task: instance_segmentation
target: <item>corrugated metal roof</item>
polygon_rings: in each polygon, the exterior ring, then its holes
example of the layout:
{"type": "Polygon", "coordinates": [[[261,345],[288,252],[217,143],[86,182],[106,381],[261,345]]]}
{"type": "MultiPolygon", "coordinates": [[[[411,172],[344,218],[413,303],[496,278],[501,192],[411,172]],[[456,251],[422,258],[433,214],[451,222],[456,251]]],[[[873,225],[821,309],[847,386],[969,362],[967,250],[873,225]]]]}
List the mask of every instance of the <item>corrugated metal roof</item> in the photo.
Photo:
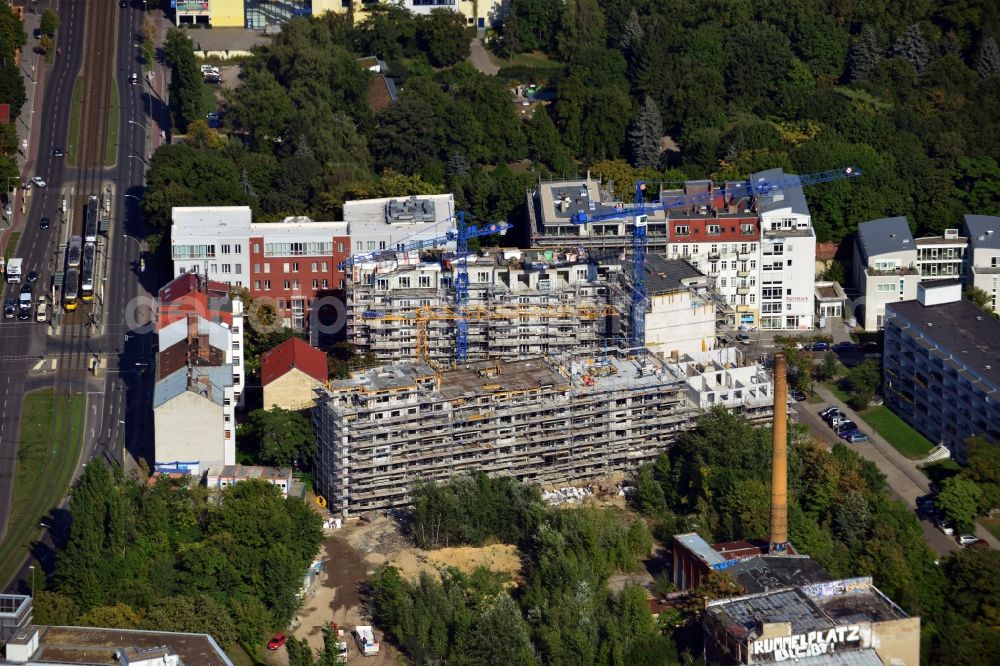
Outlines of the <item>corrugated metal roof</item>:
{"type": "Polygon", "coordinates": [[[725,562],[726,558],[712,548],[702,537],[695,533],[689,533],[673,536],[674,540],[681,544],[709,565],[725,562]]]}

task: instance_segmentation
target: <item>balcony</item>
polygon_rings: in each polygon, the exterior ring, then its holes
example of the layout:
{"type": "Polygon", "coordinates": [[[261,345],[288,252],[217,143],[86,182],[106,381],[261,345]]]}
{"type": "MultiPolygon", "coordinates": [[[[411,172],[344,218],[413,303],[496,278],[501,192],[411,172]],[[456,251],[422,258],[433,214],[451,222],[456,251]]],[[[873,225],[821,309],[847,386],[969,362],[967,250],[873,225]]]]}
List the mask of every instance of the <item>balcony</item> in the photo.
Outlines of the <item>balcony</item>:
{"type": "Polygon", "coordinates": [[[751,289],[750,287],[740,287],[735,291],[739,295],[745,295],[750,293],[751,289]]]}
{"type": "Polygon", "coordinates": [[[750,275],[750,271],[738,271],[737,273],[737,277],[744,278],[749,277],[750,275]]]}

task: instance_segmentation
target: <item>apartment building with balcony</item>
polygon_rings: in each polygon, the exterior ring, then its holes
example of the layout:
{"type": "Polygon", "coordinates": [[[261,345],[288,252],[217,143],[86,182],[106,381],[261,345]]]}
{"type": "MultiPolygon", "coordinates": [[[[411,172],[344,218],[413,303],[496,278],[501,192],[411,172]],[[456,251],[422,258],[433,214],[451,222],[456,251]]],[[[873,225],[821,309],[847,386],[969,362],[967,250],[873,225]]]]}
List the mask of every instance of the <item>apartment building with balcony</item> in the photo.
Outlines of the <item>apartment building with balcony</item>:
{"type": "Polygon", "coordinates": [[[978,436],[991,441],[1000,441],[1000,362],[995,348],[1000,337],[1000,322],[961,297],[962,285],[957,279],[921,283],[917,287],[917,299],[886,304],[883,362],[885,403],[897,414],[933,442],[946,445],[958,461],[965,462],[967,437],[978,436]]]}
{"type": "Polygon", "coordinates": [[[963,232],[968,241],[968,251],[966,255],[966,281],[969,285],[983,290],[991,297],[990,305],[994,311],[1000,311],[1000,300],[998,300],[998,278],[1000,278],[1000,217],[979,215],[965,215],[964,219],[963,232]]]}
{"type": "Polygon", "coordinates": [[[968,241],[955,229],[946,229],[943,236],[913,239],[906,217],[894,217],[860,223],[854,250],[854,283],[862,297],[858,321],[866,330],[873,331],[883,329],[885,306],[889,303],[916,299],[918,284],[927,280],[946,279],[965,279],[965,257],[968,241]]]}
{"type": "MultiPolygon", "coordinates": [[[[345,514],[407,505],[412,482],[445,480],[455,474],[477,470],[539,484],[586,482],[628,471],[653,459],[693,425],[700,411],[689,391],[724,392],[734,401],[736,391],[742,392],[739,408],[751,418],[768,421],[772,404],[763,394],[768,383],[750,381],[763,370],[748,371],[747,382],[706,361],[686,359],[676,364],[650,355],[611,354],[599,357],[586,354],[507,361],[481,361],[441,372],[424,363],[398,363],[356,373],[351,379],[331,382],[328,388],[317,389],[317,406],[313,413],[319,444],[315,465],[317,486],[333,511],[345,514]],[[711,373],[709,384],[702,386],[697,380],[698,373],[711,373]]],[[[744,363],[736,350],[730,350],[733,363],[744,363]]]]}

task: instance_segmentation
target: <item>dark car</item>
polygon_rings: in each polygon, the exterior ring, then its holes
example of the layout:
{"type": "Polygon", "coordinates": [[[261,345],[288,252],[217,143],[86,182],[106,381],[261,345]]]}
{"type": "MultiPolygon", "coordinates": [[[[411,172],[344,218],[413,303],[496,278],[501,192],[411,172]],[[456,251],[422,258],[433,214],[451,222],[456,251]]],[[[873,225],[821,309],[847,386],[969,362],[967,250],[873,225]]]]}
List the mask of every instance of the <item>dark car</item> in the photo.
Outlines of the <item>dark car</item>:
{"type": "Polygon", "coordinates": [[[830,345],[825,342],[815,342],[812,347],[812,351],[817,352],[824,352],[830,350],[830,345]]]}
{"type": "Polygon", "coordinates": [[[4,309],[4,317],[8,319],[13,319],[17,311],[17,301],[13,299],[9,299],[5,302],[4,309]]]}
{"type": "Polygon", "coordinates": [[[50,220],[46,217],[42,217],[40,220],[40,228],[43,229],[49,229],[50,225],[50,220]]]}
{"type": "Polygon", "coordinates": [[[850,441],[851,437],[861,432],[856,426],[852,426],[839,431],[838,432],[838,436],[846,441],[850,441]]]}
{"type": "Polygon", "coordinates": [[[790,392],[791,397],[796,401],[800,402],[806,400],[806,394],[802,391],[798,390],[794,390],[790,392]]]}
{"type": "Polygon", "coordinates": [[[845,351],[850,350],[854,348],[854,344],[846,341],[836,343],[832,346],[832,350],[837,351],[845,351]]]}
{"type": "Polygon", "coordinates": [[[52,153],[53,157],[62,157],[64,156],[64,152],[63,148],[59,147],[54,147],[52,153]]]}
{"type": "Polygon", "coordinates": [[[838,434],[844,432],[852,430],[857,430],[857,424],[849,419],[844,419],[840,421],[835,421],[833,428],[838,434]]]}
{"type": "Polygon", "coordinates": [[[39,276],[36,271],[30,271],[25,278],[27,283],[34,283],[38,281],[39,276]]]}
{"type": "Polygon", "coordinates": [[[833,420],[838,418],[842,419],[846,418],[844,414],[841,410],[835,408],[832,410],[828,411],[824,414],[822,418],[828,423],[832,423],[833,420]]]}

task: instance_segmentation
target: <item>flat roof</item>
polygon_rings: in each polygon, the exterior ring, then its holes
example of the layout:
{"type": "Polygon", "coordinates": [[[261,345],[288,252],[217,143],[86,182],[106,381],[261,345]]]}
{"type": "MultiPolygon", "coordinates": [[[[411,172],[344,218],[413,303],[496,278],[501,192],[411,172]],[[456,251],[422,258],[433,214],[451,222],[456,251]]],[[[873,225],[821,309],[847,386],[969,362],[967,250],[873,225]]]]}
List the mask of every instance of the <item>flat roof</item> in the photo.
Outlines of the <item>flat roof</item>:
{"type": "Polygon", "coordinates": [[[36,626],[40,633],[38,650],[32,657],[32,661],[56,662],[70,664],[118,664],[115,654],[116,650],[130,648],[145,650],[165,647],[180,657],[185,666],[233,666],[232,662],[211,636],[203,634],[78,627],[36,626]]]}
{"type": "Polygon", "coordinates": [[[173,246],[185,237],[207,237],[230,238],[237,234],[243,236],[249,232],[252,222],[252,212],[250,206],[202,206],[198,207],[174,207],[171,212],[172,228],[171,237],[173,246]]]}
{"type": "MultiPolygon", "coordinates": [[[[646,290],[648,295],[653,295],[671,293],[686,289],[693,283],[697,283],[706,276],[683,259],[668,259],[654,253],[647,253],[646,258],[645,272],[646,290]]],[[[623,262],[623,269],[627,275],[631,275],[633,268],[631,262],[623,262]]]]}
{"type": "Polygon", "coordinates": [[[739,560],[736,564],[724,570],[747,589],[747,593],[760,593],[776,588],[818,583],[832,580],[831,576],[813,559],[804,555],[784,555],[760,555],[739,560]]]}
{"type": "Polygon", "coordinates": [[[1000,217],[984,215],[967,215],[963,217],[969,243],[975,248],[1000,250],[1000,217]]]}
{"type": "Polygon", "coordinates": [[[283,468],[248,465],[216,465],[208,467],[207,476],[212,477],[232,478],[238,480],[255,479],[274,480],[289,480],[292,475],[292,468],[288,467],[283,468]]]}
{"type": "Polygon", "coordinates": [[[896,217],[885,218],[864,222],[858,225],[858,241],[861,245],[865,258],[869,259],[875,256],[911,250],[915,250],[915,246],[907,219],[901,215],[896,217]]]}
{"type": "Polygon", "coordinates": [[[477,394],[511,391],[521,391],[561,385],[569,385],[569,381],[558,373],[543,359],[537,358],[507,362],[497,361],[486,361],[467,364],[465,367],[447,371],[441,374],[440,394],[447,399],[477,394]]]}
{"type": "MultiPolygon", "coordinates": [[[[941,353],[946,356],[950,355],[957,362],[987,382],[993,390],[1000,388],[1000,321],[985,313],[965,298],[957,301],[929,306],[925,306],[916,300],[886,304],[886,322],[890,322],[890,315],[897,315],[902,318],[941,353]]],[[[901,327],[902,322],[896,320],[893,324],[901,327]]]]}

